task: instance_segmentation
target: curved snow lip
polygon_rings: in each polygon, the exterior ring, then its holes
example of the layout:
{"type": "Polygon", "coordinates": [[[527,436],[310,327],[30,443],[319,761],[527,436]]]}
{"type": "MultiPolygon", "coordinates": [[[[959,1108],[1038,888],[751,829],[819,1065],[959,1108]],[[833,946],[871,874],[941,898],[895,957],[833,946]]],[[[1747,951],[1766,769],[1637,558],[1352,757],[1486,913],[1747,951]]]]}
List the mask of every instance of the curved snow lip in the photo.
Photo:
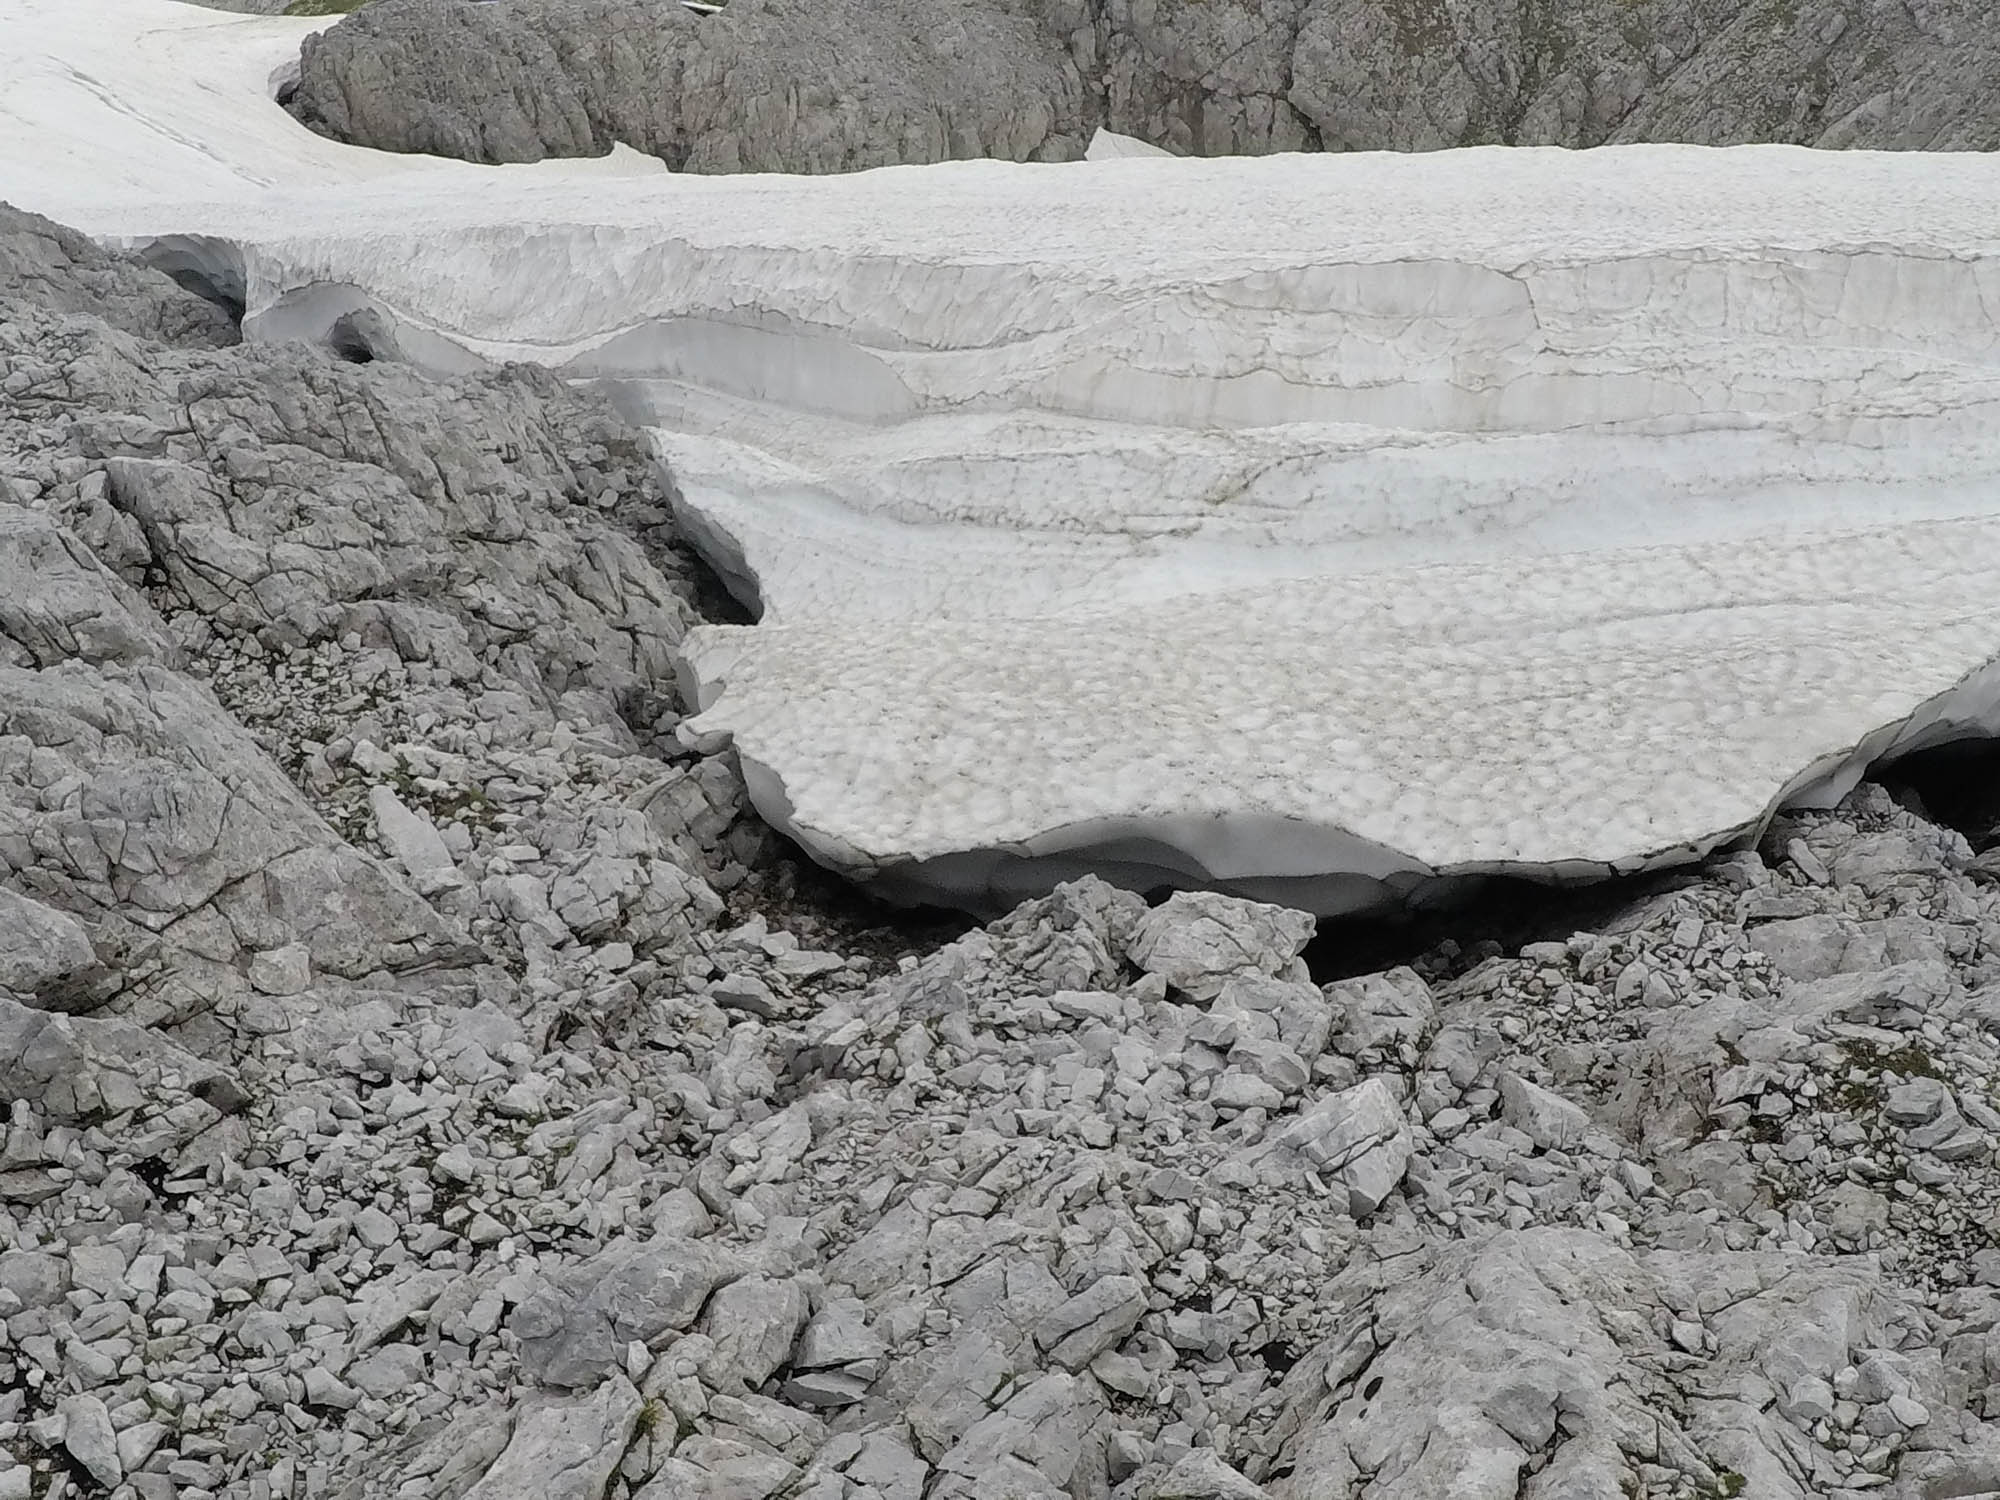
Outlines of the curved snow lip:
{"type": "MultiPolygon", "coordinates": [[[[1781,807],[1834,804],[1876,763],[1951,740],[2000,735],[2000,669],[1990,662],[1901,718],[1885,723],[1850,746],[1816,757],[1774,792],[1756,816],[1619,858],[1555,857],[1536,860],[1440,860],[1302,817],[1267,813],[1106,816],[1067,821],[1004,842],[905,856],[890,849],[861,847],[799,814],[781,767],[736,744],[747,787],[762,816],[822,864],[901,904],[939,904],[993,914],[1086,872],[1136,888],[1207,887],[1338,917],[1441,904],[1480,879],[1503,876],[1569,886],[1687,864],[1720,849],[1753,842],[1781,807]]],[[[683,319],[649,320],[580,348],[548,352],[554,367],[573,378],[594,378],[632,418],[648,414],[645,382],[713,368],[722,388],[783,405],[844,384],[852,393],[851,413],[878,421],[910,415],[906,388],[893,379],[871,394],[867,367],[877,354],[813,333],[683,319]],[[775,378],[757,374],[759,360],[787,369],[775,378]]],[[[150,263],[250,304],[243,321],[246,337],[305,340],[452,373],[492,367],[491,346],[415,318],[354,282],[294,279],[221,238],[164,235],[139,246],[150,263]]],[[[719,516],[687,503],[675,489],[680,525],[738,598],[761,611],[764,583],[743,539],[719,516]]],[[[733,660],[756,646],[747,640],[730,649],[713,642],[682,657],[682,690],[704,712],[724,698],[733,660]]],[[[712,750],[731,741],[728,728],[693,723],[688,734],[712,750]]]]}
{"type": "MultiPolygon", "coordinates": [[[[1838,801],[1872,766],[1899,755],[1955,740],[2000,735],[2000,668],[1989,662],[1957,685],[1843,750],[1820,756],[1777,790],[1757,817],[1689,839],[1615,859],[1433,862],[1336,826],[1273,814],[1104,817],[1057,824],[1023,839],[908,858],[856,846],[798,816],[781,771],[738,747],[746,785],[762,816],[816,859],[895,903],[946,905],[993,914],[1086,872],[1136,888],[1210,887],[1336,917],[1440,904],[1483,877],[1509,877],[1569,886],[1681,865],[1758,838],[1772,815],[1785,806],[1826,806],[1838,801]]],[[[223,299],[251,303],[243,321],[247,338],[309,340],[341,349],[357,342],[371,358],[404,359],[447,374],[489,368],[495,363],[473,344],[409,316],[357,284],[319,280],[285,285],[238,246],[220,238],[181,235],[152,238],[136,247],[148,262],[223,299]]],[[[646,414],[645,396],[617,377],[628,368],[652,379],[661,331],[648,324],[607,354],[601,349],[562,362],[572,376],[589,370],[631,417],[646,414]]],[[[739,538],[699,508],[682,503],[676,509],[684,530],[738,598],[760,609],[761,581],[739,538]]],[[[715,644],[682,657],[682,687],[689,700],[705,711],[725,695],[730,660],[755,646],[745,640],[736,651],[715,644]]],[[[711,749],[729,741],[729,733],[691,728],[711,749]]],[[[794,335],[752,333],[794,346],[794,335]]]]}
{"type": "Polygon", "coordinates": [[[134,254],[141,262],[164,273],[184,287],[231,311],[239,322],[244,318],[249,295],[248,277],[244,255],[234,243],[217,237],[194,235],[171,235],[155,237],[108,241],[113,247],[134,254]]]}
{"type": "MultiPolygon", "coordinates": [[[[1758,836],[1779,807],[1833,802],[1874,763],[1933,744],[1998,733],[2000,609],[1969,588],[1955,544],[2000,569],[2000,449],[1989,420],[2000,393],[1986,288],[2000,277],[2000,245],[1837,244],[1821,233],[1731,247],[1533,241],[1512,259],[1457,250],[1218,269],[1205,241],[1182,261],[1123,268],[1061,240],[988,259],[960,245],[912,249],[899,219],[806,245],[740,222],[740,205],[713,199],[733,229],[697,240],[637,222],[626,203],[599,219],[489,222],[451,206],[437,237],[368,222],[243,233],[247,250],[182,236],[183,270],[242,288],[249,336],[305,339],[451,371],[522,358],[627,391],[628,414],[644,415],[648,380],[766,408],[773,426],[846,421],[854,432],[847,488],[814,487],[809,454],[732,432],[719,404],[694,412],[718,458],[678,507],[684,525],[736,593],[787,623],[690,643],[682,673],[703,712],[686,730],[707,749],[733,743],[762,814],[819,860],[893,898],[995,910],[1086,869],[1138,886],[1204,884],[1335,915],[1424,904],[1489,875],[1574,883],[1682,864],[1758,836]],[[1009,488],[1005,442],[975,459],[913,444],[913,418],[1019,411],[1131,430],[1225,433],[1247,445],[1310,422],[1378,433],[1371,441],[1630,438],[1618,481],[1581,456],[1568,479],[1601,513],[1626,499],[1635,455],[1674,467],[1715,423],[1797,442],[1806,537],[1783,543],[1760,508],[1743,533],[1756,568],[1682,542],[1635,561],[1630,536],[1563,535],[1523,604],[1519,537],[1553,503],[1522,471],[1467,473],[1464,539],[1484,574],[1417,585],[1394,566],[1270,580],[1279,608],[1159,574],[1097,599],[1015,586],[1004,547],[968,552],[999,578],[987,606],[949,623],[896,575],[924,567],[915,551],[871,572],[739,524],[725,505],[794,490],[853,510],[858,553],[922,484],[992,483],[978,504],[909,521],[946,542],[1033,533],[1090,588],[1114,571],[1044,527],[1048,478],[1009,488]],[[1929,472],[1850,464],[1851,488],[1882,503],[1860,551],[1826,540],[1859,513],[1817,509],[1815,443],[1902,456],[1927,445],[1964,490],[1975,525],[1898,548],[1929,472]],[[1294,684],[1346,672],[1337,688],[1305,694],[1309,733],[1262,738],[1256,709],[1295,707],[1262,658],[1282,647],[1294,684]],[[1170,698],[1165,749],[1148,759],[1151,698],[1110,683],[1130,672],[1170,698]],[[1041,717],[1112,705],[1087,734],[1035,744],[1041,717]],[[1017,636],[1056,662],[1024,691],[1001,643],[1017,636]],[[1429,677],[1396,701],[1405,627],[1419,636],[1429,677]],[[841,585],[807,600],[796,589],[813,567],[849,570],[841,585]],[[1063,632],[1102,632],[1100,657],[1061,653],[1063,632]],[[1440,685],[1465,699],[1455,717],[1417,711],[1440,685]],[[1236,713],[1223,737],[1190,722],[1212,703],[1236,713]],[[897,697],[936,699],[935,721],[895,714],[897,697]],[[1682,778],[1647,734],[1713,773],[1682,778]],[[1592,784],[1582,815],[1565,805],[1572,771],[1592,784]],[[1095,755],[1094,781],[1064,786],[1063,771],[1095,755]],[[1829,707],[1776,680],[1825,684],[1829,707]],[[1057,790],[1012,801],[1014,776],[1057,790]],[[1220,745],[1226,774],[1144,776],[1215,764],[1220,745]],[[1951,586],[1926,598],[1920,581],[1942,568],[1951,586]],[[886,608],[847,607],[873,586],[886,608]],[[906,481],[893,500],[871,475],[906,481]],[[1158,624],[1172,649],[1144,650],[1158,624]]],[[[1295,518],[1317,503],[1353,518],[1357,536],[1416,534],[1449,507],[1445,485],[1417,508],[1393,481],[1364,496],[1303,481],[1246,496],[1234,476],[1268,469],[1261,451],[1213,484],[1174,474],[1170,502],[1147,510],[1143,464],[1101,534],[1121,543],[1187,529],[1186,572],[1233,526],[1291,566],[1295,518]]],[[[1684,475],[1730,502],[1749,492],[1715,463],[1684,475]]],[[[1671,488],[1646,500],[1677,524],[1671,488]]]]}
{"type": "MultiPolygon", "coordinates": [[[[1789,809],[1834,807],[1875,767],[1942,744],[2000,737],[2000,654],[1961,682],[1843,751],[1820,757],[1780,789],[1756,818],[1698,839],[1613,860],[1476,861],[1435,865],[1336,827],[1272,815],[1101,818],[1059,826],[1018,842],[909,859],[873,855],[800,820],[780,773],[738,749],[747,790],[762,816],[824,866],[856,881],[893,905],[944,905],[993,917],[1081,875],[1094,874],[1130,889],[1210,889],[1332,917],[1379,916],[1449,905],[1488,878],[1505,878],[1558,886],[1577,886],[1690,865],[1719,851],[1754,846],[1777,813],[1789,809]]],[[[683,687],[697,703],[718,696],[722,682],[684,674],[683,687]]]]}
{"type": "Polygon", "coordinates": [[[301,340],[329,347],[345,356],[415,363],[441,374],[462,374],[490,368],[493,362],[458,342],[402,316],[361,287],[338,282],[319,282],[291,289],[245,316],[244,336],[272,341],[301,340]]]}

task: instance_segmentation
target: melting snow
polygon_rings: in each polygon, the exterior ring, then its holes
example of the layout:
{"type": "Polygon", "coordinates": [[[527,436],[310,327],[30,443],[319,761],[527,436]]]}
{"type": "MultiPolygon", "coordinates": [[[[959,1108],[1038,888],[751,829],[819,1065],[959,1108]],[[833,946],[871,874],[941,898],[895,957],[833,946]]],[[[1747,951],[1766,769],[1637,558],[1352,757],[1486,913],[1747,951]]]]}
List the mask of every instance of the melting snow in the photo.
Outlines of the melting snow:
{"type": "Polygon", "coordinates": [[[1499,869],[1575,877],[1680,859],[1753,830],[1780,799],[1830,795],[1892,749],[1995,728],[2000,552],[2000,159],[1669,147],[1171,161],[1105,139],[1080,166],[948,165],[827,178],[679,178],[640,156],[500,169],[355,151],[304,132],[268,97],[313,22],[231,16],[155,0],[0,0],[0,196],[149,253],[243,298],[253,336],[358,336],[438,367],[523,357],[604,382],[653,429],[684,490],[688,526],[764,616],[759,626],[698,631],[687,656],[703,734],[734,737],[763,811],[822,858],[902,893],[997,905],[1086,865],[1137,880],[1210,880],[1331,910],[1388,900],[1443,875],[1499,869]]]}

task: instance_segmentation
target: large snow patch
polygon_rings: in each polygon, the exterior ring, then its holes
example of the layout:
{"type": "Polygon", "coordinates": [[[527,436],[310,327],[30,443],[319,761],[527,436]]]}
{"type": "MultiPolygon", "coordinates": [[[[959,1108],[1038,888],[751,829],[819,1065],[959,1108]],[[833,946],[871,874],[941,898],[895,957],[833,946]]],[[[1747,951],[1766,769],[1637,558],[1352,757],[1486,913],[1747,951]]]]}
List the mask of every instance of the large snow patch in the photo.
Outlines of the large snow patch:
{"type": "Polygon", "coordinates": [[[649,424],[682,487],[687,527],[762,615],[757,626],[697,631],[686,654],[700,735],[733,738],[761,808],[820,858],[902,895],[997,905],[1086,865],[1150,882],[1212,881],[1333,911],[1401,898],[1449,877],[1497,870],[1573,878],[1679,860],[1753,831],[1783,799],[1833,795],[1879,755],[1996,727],[2000,608],[2000,160],[1665,147],[1181,161],[1132,155],[1061,167],[971,163],[832,178],[677,178],[635,157],[497,170],[360,152],[309,136],[267,98],[305,24],[229,17],[152,0],[0,0],[0,192],[240,296],[251,336],[338,339],[441,367],[528,358],[610,385],[649,424]]]}

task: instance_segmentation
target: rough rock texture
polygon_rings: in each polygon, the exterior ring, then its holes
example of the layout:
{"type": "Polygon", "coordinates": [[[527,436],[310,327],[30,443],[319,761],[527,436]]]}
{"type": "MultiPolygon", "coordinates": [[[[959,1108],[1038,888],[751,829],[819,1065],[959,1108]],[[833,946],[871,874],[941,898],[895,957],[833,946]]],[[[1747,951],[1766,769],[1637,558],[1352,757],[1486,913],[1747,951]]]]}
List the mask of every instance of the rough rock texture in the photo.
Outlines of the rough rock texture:
{"type": "Polygon", "coordinates": [[[1966,0],[1855,4],[1848,0],[1600,0],[1560,7],[1530,0],[1380,5],[1371,0],[1315,0],[1305,11],[1292,55],[1291,103],[1316,127],[1327,149],[1423,149],[1488,143],[1587,146],[1616,142],[1779,143],[1867,149],[1990,150],[2000,143],[2000,113],[1990,104],[1993,80],[2000,75],[2000,31],[1989,8],[1966,0]]]}
{"type": "Polygon", "coordinates": [[[651,686],[692,610],[644,457],[597,408],[524,371],[442,384],[289,346],[243,349],[171,284],[4,209],[0,218],[0,757],[0,1500],[514,1500],[1388,1500],[1392,1497],[1931,1500],[2000,1486],[2000,864],[1876,786],[1653,889],[1598,927],[1513,948],[1446,941],[1403,966],[1319,984],[1305,960],[1344,962],[1349,936],[1284,908],[1189,892],[1156,904],[1087,878],[952,940],[870,940],[787,891],[730,764],[677,748],[678,705],[651,686]]]}
{"type": "Polygon", "coordinates": [[[1780,143],[1879,149],[1992,149],[2000,145],[2000,28],[1978,0],[1590,0],[1567,6],[1529,0],[851,0],[835,3],[735,0],[719,16],[699,17],[670,0],[565,0],[559,5],[383,0],[308,43],[293,110],[315,129],[359,144],[496,162],[600,154],[621,140],[683,169],[825,171],[976,156],[1021,160],[1075,159],[1099,125],[1189,155],[1306,150],[1423,149],[1494,143],[1588,146],[1613,142],[1780,143]]]}
{"type": "Polygon", "coordinates": [[[955,0],[875,0],[831,5],[790,0],[746,0],[715,16],[699,16],[671,0],[594,0],[466,5],[450,0],[387,0],[305,43],[300,83],[288,106],[306,123],[334,138],[495,163],[602,154],[619,141],[690,171],[834,171],[971,157],[1053,161],[1081,156],[1088,136],[1082,82],[1055,39],[1020,9],[955,0]]]}

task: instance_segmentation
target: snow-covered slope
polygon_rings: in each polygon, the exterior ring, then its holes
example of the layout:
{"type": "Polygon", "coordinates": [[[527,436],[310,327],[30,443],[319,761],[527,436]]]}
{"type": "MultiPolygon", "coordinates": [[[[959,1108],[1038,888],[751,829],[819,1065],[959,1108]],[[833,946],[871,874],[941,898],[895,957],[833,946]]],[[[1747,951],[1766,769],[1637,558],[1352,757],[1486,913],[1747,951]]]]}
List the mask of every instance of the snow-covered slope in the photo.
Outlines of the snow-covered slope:
{"type": "MultiPolygon", "coordinates": [[[[0,138],[7,146],[0,193],[25,207],[60,206],[71,212],[140,201],[168,204],[238,196],[247,190],[347,183],[386,177],[476,181],[480,174],[462,164],[357,150],[319,137],[290,120],[271,98],[296,71],[303,38],[340,19],[243,15],[163,0],[5,0],[0,18],[0,138]]],[[[564,164],[566,178],[664,170],[658,161],[622,151],[610,158],[564,164]]],[[[511,169],[509,180],[532,180],[538,169],[511,169]]]]}
{"type": "Polygon", "coordinates": [[[967,163],[830,178],[674,178],[629,158],[491,170],[352,151],[307,135],[265,97],[303,23],[233,19],[147,0],[0,0],[0,195],[154,254],[242,297],[251,334],[355,339],[439,365],[524,357],[611,382],[650,422],[684,489],[689,527],[764,616],[758,627],[699,632],[687,655],[704,734],[736,738],[763,810],[822,858],[910,893],[998,901],[1083,864],[1270,890],[1332,910],[1457,873],[1507,868],[1578,875],[1678,858],[1754,827],[1770,807],[1909,740],[1984,727],[2000,626],[1987,583],[2000,556],[2000,162],[1982,156],[1824,156],[1783,148],[1475,152],[1189,161],[1124,157],[1062,167],[967,163]]]}

